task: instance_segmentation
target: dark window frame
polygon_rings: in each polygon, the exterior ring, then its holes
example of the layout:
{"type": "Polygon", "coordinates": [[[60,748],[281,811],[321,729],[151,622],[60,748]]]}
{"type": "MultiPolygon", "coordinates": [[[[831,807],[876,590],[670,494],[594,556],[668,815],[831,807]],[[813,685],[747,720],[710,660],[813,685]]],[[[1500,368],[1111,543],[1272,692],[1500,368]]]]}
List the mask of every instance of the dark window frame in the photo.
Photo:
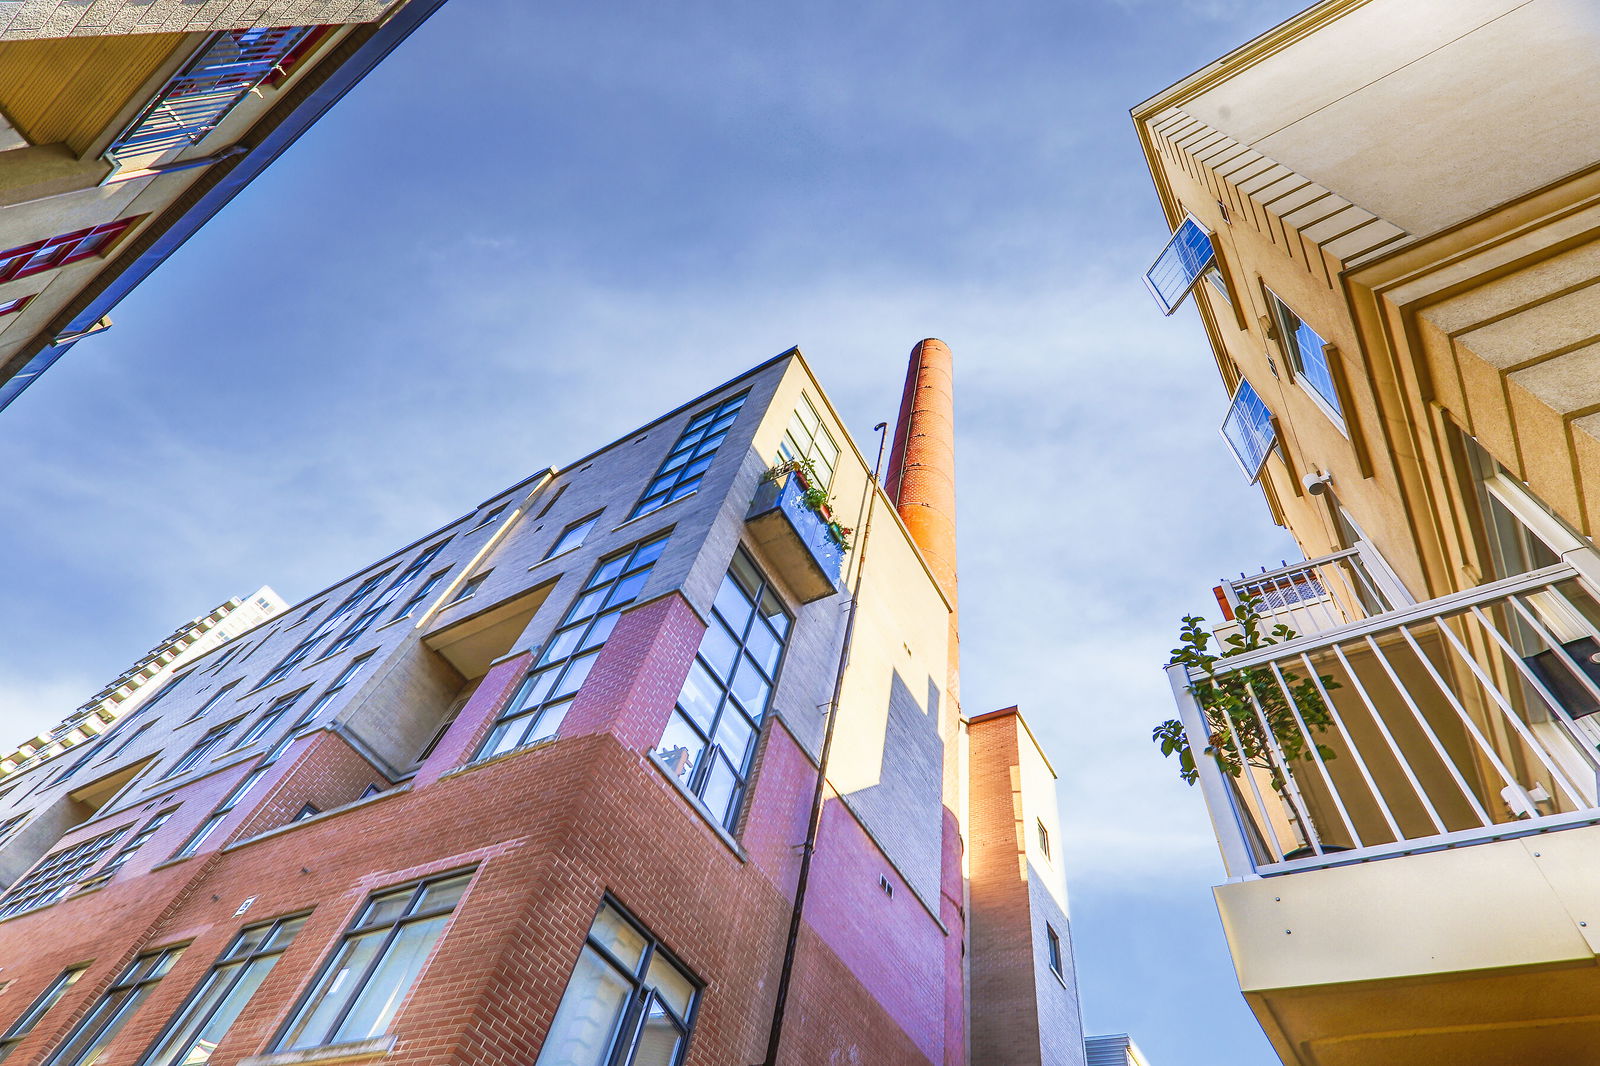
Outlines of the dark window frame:
{"type": "Polygon", "coordinates": [[[629,515],[631,521],[694,492],[709,469],[749,395],[747,390],[700,411],[689,420],[658,468],[629,515]]]}

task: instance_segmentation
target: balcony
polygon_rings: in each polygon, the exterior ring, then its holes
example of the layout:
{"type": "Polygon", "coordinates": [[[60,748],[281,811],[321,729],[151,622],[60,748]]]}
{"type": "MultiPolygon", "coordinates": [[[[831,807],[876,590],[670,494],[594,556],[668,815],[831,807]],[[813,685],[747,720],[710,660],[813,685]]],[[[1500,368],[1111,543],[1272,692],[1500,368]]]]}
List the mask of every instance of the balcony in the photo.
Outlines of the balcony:
{"type": "Polygon", "coordinates": [[[775,481],[763,481],[757,490],[746,518],[747,525],[764,556],[778,571],[783,581],[804,604],[836,594],[842,572],[845,550],[823,516],[804,501],[806,487],[801,477],[792,472],[775,481]]]}
{"type": "Polygon", "coordinates": [[[1220,593],[1258,595],[1270,616],[1301,622],[1309,634],[1218,659],[1208,667],[1167,667],[1186,736],[1221,750],[1195,764],[1230,880],[1215,892],[1242,988],[1285,1062],[1324,1065],[1439,1061],[1474,1066],[1512,1062],[1592,1061],[1600,1037],[1600,846],[1600,599],[1573,567],[1559,565],[1421,604],[1392,605],[1379,581],[1366,588],[1346,557],[1266,572],[1220,593]]]}
{"type": "Polygon", "coordinates": [[[1214,590],[1225,621],[1217,630],[1219,639],[1237,631],[1235,613],[1242,599],[1252,598],[1268,630],[1281,623],[1299,635],[1322,632],[1390,611],[1414,602],[1379,554],[1370,548],[1360,545],[1328,555],[1226,580],[1214,590]]]}

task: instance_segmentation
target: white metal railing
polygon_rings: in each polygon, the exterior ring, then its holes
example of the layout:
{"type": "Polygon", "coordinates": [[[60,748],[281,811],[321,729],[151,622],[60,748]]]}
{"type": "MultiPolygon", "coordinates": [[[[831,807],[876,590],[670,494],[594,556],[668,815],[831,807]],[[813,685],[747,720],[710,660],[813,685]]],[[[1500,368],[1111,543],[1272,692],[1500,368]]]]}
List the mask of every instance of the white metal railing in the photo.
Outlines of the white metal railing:
{"type": "Polygon", "coordinates": [[[1270,875],[1600,821],[1600,599],[1571,566],[1563,564],[1217,660],[1208,671],[1176,664],[1167,669],[1230,877],[1270,875]],[[1222,749],[1221,757],[1200,755],[1209,741],[1222,749]]]}
{"type": "Polygon", "coordinates": [[[1262,617],[1264,633],[1281,623],[1297,634],[1323,632],[1411,604],[1412,599],[1375,550],[1361,543],[1348,549],[1253,574],[1225,580],[1215,590],[1226,617],[1218,633],[1225,633],[1242,600],[1250,597],[1262,617]]]}

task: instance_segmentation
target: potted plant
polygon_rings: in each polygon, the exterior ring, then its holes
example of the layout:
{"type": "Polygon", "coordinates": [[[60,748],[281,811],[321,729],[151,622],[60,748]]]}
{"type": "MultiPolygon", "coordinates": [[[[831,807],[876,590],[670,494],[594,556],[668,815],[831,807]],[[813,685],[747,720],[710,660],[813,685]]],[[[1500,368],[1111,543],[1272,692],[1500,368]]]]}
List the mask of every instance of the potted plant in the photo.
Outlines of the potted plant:
{"type": "Polygon", "coordinates": [[[767,470],[762,478],[762,482],[778,482],[789,476],[795,477],[801,488],[800,501],[821,518],[830,537],[842,550],[849,551],[850,537],[854,531],[835,520],[831,511],[832,497],[822,485],[813,463],[804,459],[784,459],[767,470]]]}
{"type": "MultiPolygon", "coordinates": [[[[1183,617],[1179,643],[1169,662],[1186,666],[1192,683],[1189,687],[1203,714],[1208,732],[1202,753],[1235,779],[1248,769],[1265,771],[1275,792],[1285,794],[1289,764],[1299,760],[1334,759],[1336,752],[1315,740],[1334,720],[1321,692],[1340,687],[1330,675],[1308,678],[1280,666],[1281,684],[1270,667],[1263,665],[1218,673],[1218,664],[1225,659],[1292,639],[1298,634],[1280,622],[1264,633],[1258,599],[1244,596],[1234,614],[1240,630],[1221,641],[1222,650],[1212,651],[1213,636],[1200,616],[1183,617]]],[[[1180,778],[1192,785],[1199,779],[1194,753],[1181,722],[1172,718],[1155,727],[1151,736],[1166,757],[1178,757],[1180,778]]]]}

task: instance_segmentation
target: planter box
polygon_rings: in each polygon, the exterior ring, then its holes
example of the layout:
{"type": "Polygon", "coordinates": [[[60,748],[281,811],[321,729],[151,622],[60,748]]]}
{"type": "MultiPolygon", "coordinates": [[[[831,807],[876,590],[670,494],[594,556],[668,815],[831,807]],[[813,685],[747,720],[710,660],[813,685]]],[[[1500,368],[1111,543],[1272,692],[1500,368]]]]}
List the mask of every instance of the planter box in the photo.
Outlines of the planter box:
{"type": "Polygon", "coordinates": [[[825,520],[802,501],[803,489],[799,478],[791,473],[778,482],[764,482],[758,486],[746,519],[748,527],[765,557],[778,568],[783,582],[805,603],[835,595],[843,569],[844,551],[833,537],[825,520]]]}

